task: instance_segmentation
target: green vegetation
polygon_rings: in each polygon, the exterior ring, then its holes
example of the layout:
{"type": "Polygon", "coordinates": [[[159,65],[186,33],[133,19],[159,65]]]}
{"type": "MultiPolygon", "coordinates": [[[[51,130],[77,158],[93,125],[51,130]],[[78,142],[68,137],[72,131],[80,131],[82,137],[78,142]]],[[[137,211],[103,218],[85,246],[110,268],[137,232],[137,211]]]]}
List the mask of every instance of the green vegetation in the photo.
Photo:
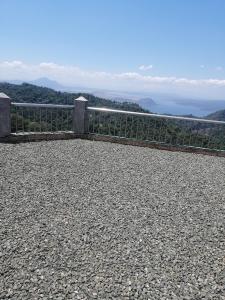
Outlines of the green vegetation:
{"type": "Polygon", "coordinates": [[[89,106],[93,106],[113,108],[124,110],[128,110],[140,112],[147,112],[147,110],[142,109],[138,104],[126,102],[122,103],[101,98],[89,94],[83,93],[72,93],[55,91],[49,88],[41,87],[26,83],[19,85],[7,83],[0,83],[0,91],[5,93],[11,98],[13,102],[17,102],[22,103],[22,102],[35,103],[45,103],[50,104],[48,103],[59,104],[68,104],[72,105],[75,99],[82,95],[89,100],[89,106]]]}
{"type": "MultiPolygon", "coordinates": [[[[175,145],[181,145],[219,149],[225,149],[225,126],[217,126],[187,121],[175,121],[145,117],[118,115],[120,114],[90,112],[89,117],[89,132],[104,135],[110,135],[135,139],[146,140],[175,145]]],[[[74,100],[81,95],[87,98],[89,101],[88,105],[95,107],[103,107],[140,112],[149,112],[138,105],[138,104],[126,102],[122,103],[101,98],[89,94],[81,93],[70,93],[54,91],[54,90],[25,83],[20,85],[5,83],[0,83],[0,92],[3,92],[10,96],[13,102],[43,103],[64,104],[73,104],[74,100]]],[[[13,107],[12,112],[12,132],[23,131],[64,131],[72,130],[72,109],[20,108],[13,107]]]]}

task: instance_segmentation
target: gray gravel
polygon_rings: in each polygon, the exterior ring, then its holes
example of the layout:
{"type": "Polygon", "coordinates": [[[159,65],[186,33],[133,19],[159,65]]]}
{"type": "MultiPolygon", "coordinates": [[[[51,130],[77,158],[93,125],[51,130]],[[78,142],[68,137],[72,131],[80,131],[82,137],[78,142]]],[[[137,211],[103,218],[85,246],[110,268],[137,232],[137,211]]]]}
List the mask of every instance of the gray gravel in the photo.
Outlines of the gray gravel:
{"type": "Polygon", "coordinates": [[[148,299],[225,299],[225,159],[221,158],[176,152],[171,152],[99,142],[72,140],[21,144],[17,145],[0,144],[0,266],[0,299],[148,299]]]}

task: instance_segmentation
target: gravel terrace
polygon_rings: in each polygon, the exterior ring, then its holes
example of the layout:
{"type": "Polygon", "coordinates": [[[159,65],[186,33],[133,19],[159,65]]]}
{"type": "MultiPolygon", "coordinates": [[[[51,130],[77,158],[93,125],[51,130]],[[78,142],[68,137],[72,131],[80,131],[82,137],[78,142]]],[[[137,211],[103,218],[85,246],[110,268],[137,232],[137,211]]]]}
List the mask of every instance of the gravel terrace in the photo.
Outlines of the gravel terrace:
{"type": "Polygon", "coordinates": [[[19,144],[13,145],[0,143],[0,299],[24,300],[29,299],[161,299],[225,299],[225,159],[221,158],[185,153],[172,152],[100,142],[77,140],[19,144]]]}

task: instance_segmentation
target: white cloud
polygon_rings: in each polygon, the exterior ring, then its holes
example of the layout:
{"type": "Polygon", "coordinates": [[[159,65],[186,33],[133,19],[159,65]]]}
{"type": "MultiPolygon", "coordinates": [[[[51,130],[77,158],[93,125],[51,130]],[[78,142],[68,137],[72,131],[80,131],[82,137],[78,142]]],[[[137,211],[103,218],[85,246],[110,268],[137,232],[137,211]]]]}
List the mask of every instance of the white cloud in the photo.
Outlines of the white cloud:
{"type": "Polygon", "coordinates": [[[51,62],[44,62],[37,64],[30,64],[20,61],[5,61],[0,63],[0,80],[19,80],[28,81],[36,79],[40,77],[47,77],[53,80],[57,80],[59,83],[70,86],[83,86],[92,88],[113,89],[135,91],[144,91],[148,92],[152,91],[184,93],[185,91],[185,95],[203,95],[208,97],[210,93],[214,98],[220,96],[225,98],[225,79],[218,79],[214,78],[204,79],[199,79],[181,78],[173,76],[155,76],[145,75],[135,72],[114,73],[98,71],[90,71],[82,69],[76,66],[68,65],[61,65],[51,62]]]}
{"type": "Polygon", "coordinates": [[[8,61],[2,62],[2,66],[14,68],[24,68],[26,66],[23,62],[15,60],[16,61],[8,61]]]}
{"type": "Polygon", "coordinates": [[[145,71],[149,70],[153,68],[153,65],[141,65],[140,67],[139,65],[139,70],[144,71],[145,71]]]}

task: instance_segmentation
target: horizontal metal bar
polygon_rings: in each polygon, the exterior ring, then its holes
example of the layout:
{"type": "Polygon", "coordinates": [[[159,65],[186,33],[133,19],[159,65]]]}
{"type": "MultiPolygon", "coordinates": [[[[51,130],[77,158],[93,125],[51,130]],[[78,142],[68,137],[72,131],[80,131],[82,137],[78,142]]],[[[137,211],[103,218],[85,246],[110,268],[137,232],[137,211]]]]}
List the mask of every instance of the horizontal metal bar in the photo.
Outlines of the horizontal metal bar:
{"type": "Polygon", "coordinates": [[[138,116],[143,116],[147,117],[160,118],[176,120],[190,121],[207,123],[216,124],[224,124],[225,126],[225,121],[221,121],[205,119],[194,118],[184,117],[175,116],[167,115],[156,114],[148,113],[144,113],[127,111],[119,110],[105,108],[91,107],[86,108],[91,111],[96,111],[108,113],[109,112],[121,114],[124,114],[138,116]]]}
{"type": "MultiPolygon", "coordinates": [[[[190,121],[206,123],[215,124],[221,124],[225,125],[225,121],[221,121],[205,119],[193,118],[177,116],[166,115],[147,113],[135,112],[120,110],[111,109],[107,108],[92,107],[88,107],[87,109],[93,111],[106,112],[104,113],[110,112],[114,113],[130,115],[137,116],[143,116],[147,117],[160,118],[176,120],[190,121]]],[[[38,108],[59,108],[64,109],[62,108],[69,109],[73,109],[75,105],[62,105],[50,104],[30,103],[19,103],[13,102],[10,104],[17,107],[38,108]]]]}
{"type": "Polygon", "coordinates": [[[32,103],[18,103],[12,102],[11,105],[18,107],[36,108],[59,108],[64,109],[62,108],[70,109],[74,108],[74,105],[62,105],[48,104],[32,103]]]}

